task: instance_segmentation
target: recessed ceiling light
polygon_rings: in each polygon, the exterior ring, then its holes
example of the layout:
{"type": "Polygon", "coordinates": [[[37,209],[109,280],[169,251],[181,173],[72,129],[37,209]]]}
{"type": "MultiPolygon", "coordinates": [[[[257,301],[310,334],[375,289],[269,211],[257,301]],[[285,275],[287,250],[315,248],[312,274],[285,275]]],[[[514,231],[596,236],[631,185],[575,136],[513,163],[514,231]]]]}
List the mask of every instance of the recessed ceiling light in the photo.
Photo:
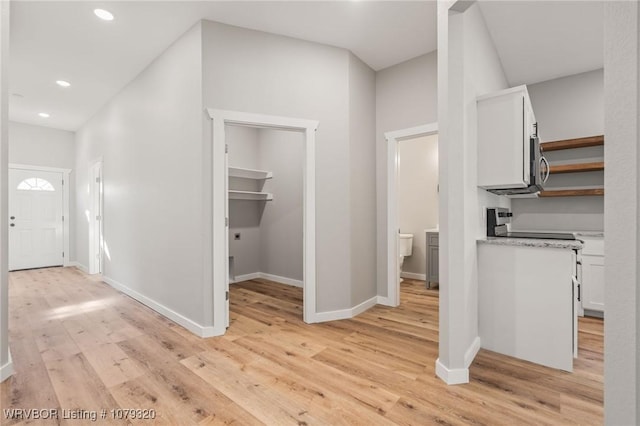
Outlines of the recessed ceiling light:
{"type": "Polygon", "coordinates": [[[106,10],[102,9],[95,9],[93,13],[101,19],[107,21],[112,21],[114,18],[113,14],[106,10]]]}
{"type": "Polygon", "coordinates": [[[57,80],[56,83],[57,84],[62,87],[69,87],[71,84],[68,82],[64,80],[57,80]]]}
{"type": "Polygon", "coordinates": [[[41,111],[38,115],[43,118],[49,118],[50,116],[50,114],[48,113],[42,112],[41,111]]]}

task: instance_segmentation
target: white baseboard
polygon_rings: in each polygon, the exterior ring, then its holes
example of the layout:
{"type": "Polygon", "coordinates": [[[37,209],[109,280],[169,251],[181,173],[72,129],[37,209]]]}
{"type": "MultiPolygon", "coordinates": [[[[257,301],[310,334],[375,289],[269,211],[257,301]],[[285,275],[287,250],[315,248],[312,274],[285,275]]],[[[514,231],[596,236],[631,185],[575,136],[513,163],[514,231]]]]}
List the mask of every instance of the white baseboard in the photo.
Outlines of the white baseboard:
{"type": "Polygon", "coordinates": [[[469,367],[475,358],[481,347],[481,339],[477,336],[464,354],[464,362],[465,368],[451,369],[447,368],[444,364],[441,363],[439,357],[436,361],[436,375],[449,385],[469,383],[469,367]]]}
{"type": "Polygon", "coordinates": [[[439,357],[436,361],[436,375],[446,383],[446,384],[451,385],[462,384],[469,383],[469,372],[468,368],[458,369],[448,369],[445,365],[441,363],[439,357]]]}
{"type": "Polygon", "coordinates": [[[314,322],[323,322],[346,319],[350,319],[374,306],[378,303],[378,296],[375,296],[351,308],[340,310],[324,312],[320,312],[316,313],[314,322]]]}
{"type": "Polygon", "coordinates": [[[1,366],[0,369],[0,382],[4,382],[7,379],[14,374],[14,370],[10,350],[8,354],[8,359],[7,363],[1,366]]]}
{"type": "Polygon", "coordinates": [[[479,336],[477,336],[472,343],[465,353],[464,360],[466,369],[467,367],[467,370],[472,363],[481,347],[481,341],[479,336]]]}
{"type": "Polygon", "coordinates": [[[422,274],[406,272],[401,272],[400,276],[403,278],[418,280],[426,281],[426,274],[422,274]]]}
{"type": "Polygon", "coordinates": [[[126,294],[136,300],[178,324],[200,337],[212,337],[224,334],[226,327],[219,330],[211,326],[202,326],[167,307],[113,279],[103,276],[103,281],[119,291],[126,294]]]}
{"type": "Polygon", "coordinates": [[[390,298],[386,296],[377,296],[377,304],[393,307],[398,306],[396,305],[391,304],[390,298]]]}
{"type": "Polygon", "coordinates": [[[268,280],[287,285],[303,288],[303,281],[275,275],[266,273],[259,272],[260,278],[268,280]]]}
{"type": "Polygon", "coordinates": [[[237,275],[234,280],[230,280],[230,284],[233,284],[245,281],[261,278],[259,272],[255,273],[253,273],[241,275],[237,275]]]}
{"type": "Polygon", "coordinates": [[[79,269],[83,272],[88,274],[89,272],[88,267],[82,264],[77,261],[72,261],[68,263],[68,266],[75,267],[79,269]]]}
{"type": "Polygon", "coordinates": [[[303,281],[261,272],[252,273],[236,276],[233,283],[256,279],[264,279],[276,282],[282,284],[303,288],[303,281]]]}

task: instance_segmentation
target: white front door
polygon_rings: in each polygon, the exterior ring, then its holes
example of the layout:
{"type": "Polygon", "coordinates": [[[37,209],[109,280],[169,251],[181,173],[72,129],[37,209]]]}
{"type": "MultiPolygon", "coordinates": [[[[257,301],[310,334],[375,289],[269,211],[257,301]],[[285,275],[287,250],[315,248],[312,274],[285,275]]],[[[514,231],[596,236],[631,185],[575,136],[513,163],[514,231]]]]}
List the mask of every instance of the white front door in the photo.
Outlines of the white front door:
{"type": "Polygon", "coordinates": [[[15,169],[9,169],[9,270],[15,270],[63,265],[64,261],[63,210],[63,172],[55,172],[15,169]]]}

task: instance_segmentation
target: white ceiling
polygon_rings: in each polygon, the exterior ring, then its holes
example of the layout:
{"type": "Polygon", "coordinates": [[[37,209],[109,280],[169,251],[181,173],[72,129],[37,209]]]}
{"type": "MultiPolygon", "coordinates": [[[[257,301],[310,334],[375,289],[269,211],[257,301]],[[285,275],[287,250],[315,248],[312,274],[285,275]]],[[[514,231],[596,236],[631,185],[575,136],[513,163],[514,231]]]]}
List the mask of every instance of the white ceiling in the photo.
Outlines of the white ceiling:
{"type": "Polygon", "coordinates": [[[38,2],[11,1],[11,35],[10,92],[21,96],[10,95],[10,120],[68,130],[77,130],[82,125],[176,39],[201,18],[345,48],[350,50],[374,69],[382,69],[436,49],[436,6],[434,1],[399,1],[377,2],[371,1],[279,2],[213,1],[191,2],[183,1],[38,2]],[[115,21],[104,22],[94,16],[93,11],[97,7],[107,9],[115,15],[115,21]],[[61,88],[54,83],[59,79],[67,80],[73,84],[68,88],[61,88]],[[38,116],[38,112],[48,112],[52,116],[46,119],[38,116]]]}
{"type": "MultiPolygon", "coordinates": [[[[436,6],[434,1],[334,1],[312,2],[183,1],[41,2],[14,0],[11,4],[11,44],[10,91],[23,96],[10,96],[10,120],[75,131],[83,124],[177,38],[201,18],[350,49],[374,69],[379,70],[436,49],[436,6]],[[110,10],[117,18],[111,22],[100,21],[92,13],[96,6],[110,10]],[[54,83],[58,78],[72,82],[71,88],[61,88],[54,83]],[[38,116],[38,112],[49,112],[52,116],[47,119],[38,116]]],[[[482,0],[480,5],[510,85],[529,84],[601,68],[603,64],[603,1],[492,1],[482,0]]]]}
{"type": "Polygon", "coordinates": [[[603,16],[603,1],[539,1],[480,1],[480,7],[502,62],[503,68],[510,85],[529,84],[602,68],[604,51],[603,16]]]}

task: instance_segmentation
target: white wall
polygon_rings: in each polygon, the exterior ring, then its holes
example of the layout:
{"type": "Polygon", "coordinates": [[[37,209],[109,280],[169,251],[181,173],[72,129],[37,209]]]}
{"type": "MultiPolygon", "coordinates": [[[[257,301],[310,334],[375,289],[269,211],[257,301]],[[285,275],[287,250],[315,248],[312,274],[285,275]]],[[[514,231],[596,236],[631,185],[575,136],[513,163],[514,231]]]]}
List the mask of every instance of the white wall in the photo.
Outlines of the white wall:
{"type": "Polygon", "coordinates": [[[75,134],[72,132],[14,122],[9,122],[9,163],[70,169],[72,170],[68,184],[70,189],[69,193],[70,215],[69,219],[70,247],[69,259],[73,261],[76,257],[75,245],[76,241],[75,179],[75,134]]]}
{"type": "Polygon", "coordinates": [[[349,130],[350,148],[349,152],[350,164],[350,186],[351,266],[351,305],[355,306],[376,296],[376,240],[376,146],[375,125],[376,91],[375,72],[354,55],[349,53],[349,130]]]}
{"type": "Polygon", "coordinates": [[[273,193],[274,200],[264,203],[260,227],[260,272],[300,281],[303,280],[303,186],[304,134],[300,132],[292,132],[279,130],[261,129],[259,133],[259,169],[273,171],[273,178],[266,181],[264,191],[273,193]]]}
{"type": "Polygon", "coordinates": [[[431,123],[438,122],[437,111],[437,52],[432,52],[377,72],[376,77],[376,144],[377,244],[377,289],[378,295],[387,296],[387,172],[387,142],[384,137],[385,133],[431,123]]]}
{"type": "MultiPolygon", "coordinates": [[[[211,22],[203,21],[175,43],[77,133],[78,211],[83,214],[89,203],[84,193],[88,162],[100,157],[104,159],[104,230],[108,254],[105,260],[105,274],[108,281],[121,284],[151,305],[198,327],[213,326],[211,211],[211,122],[205,112],[205,107],[320,120],[320,128],[316,134],[317,230],[317,310],[321,312],[352,308],[356,293],[375,295],[374,275],[354,284],[355,271],[351,262],[375,270],[375,243],[360,247],[353,240],[361,235],[361,229],[375,229],[375,214],[372,209],[365,215],[353,214],[351,195],[352,188],[360,190],[365,183],[354,178],[357,172],[373,178],[373,162],[351,158],[354,153],[372,159],[375,146],[367,144],[367,129],[351,132],[350,119],[368,106],[373,114],[373,73],[365,66],[360,66],[346,50],[211,22]],[[352,87],[352,73],[369,74],[365,89],[352,87]],[[352,141],[358,146],[351,152],[352,141]]],[[[87,263],[87,228],[83,221],[78,227],[77,244],[80,262],[87,263]]],[[[358,205],[373,206],[373,189],[359,193],[358,205]]],[[[367,123],[358,122],[353,125],[374,129],[371,117],[367,123]]]]}
{"type": "MultiPolygon", "coordinates": [[[[266,206],[261,202],[241,200],[229,200],[229,255],[234,257],[233,271],[230,271],[236,276],[261,272],[260,227],[263,211],[266,206]],[[241,240],[234,240],[234,234],[240,232],[241,240]]],[[[229,148],[228,157],[229,166],[254,169],[260,169],[258,129],[244,126],[229,126],[225,126],[225,138],[229,148]]],[[[259,191],[257,183],[249,179],[229,178],[229,188],[234,189],[252,191],[259,191]]]]}
{"type": "MultiPolygon", "coordinates": [[[[211,289],[204,285],[207,239],[203,229],[209,221],[204,213],[203,172],[202,103],[201,27],[198,23],[164,52],[76,133],[77,210],[78,218],[83,218],[89,206],[87,190],[89,163],[103,157],[104,205],[104,239],[105,243],[104,276],[111,282],[120,283],[157,308],[162,306],[195,327],[211,324],[211,297],[205,293],[211,289]]],[[[77,238],[78,261],[88,266],[88,223],[79,219],[77,238]]]]}
{"type": "Polygon", "coordinates": [[[458,3],[461,12],[448,11],[453,2],[443,2],[438,4],[439,100],[440,211],[440,334],[439,357],[436,367],[436,374],[448,383],[460,383],[468,381],[468,367],[478,347],[478,330],[477,257],[476,240],[486,235],[483,209],[488,206],[510,206],[508,199],[496,196],[477,188],[477,143],[476,98],[481,95],[508,87],[500,61],[477,4],[458,3]]]}
{"type": "Polygon", "coordinates": [[[73,169],[75,165],[75,133],[67,131],[44,127],[14,122],[9,122],[9,162],[14,163],[32,165],[73,169]]]}
{"type": "MultiPolygon", "coordinates": [[[[6,224],[8,216],[8,126],[8,75],[9,43],[9,2],[0,2],[0,223],[6,224]]],[[[8,226],[0,226],[0,381],[5,380],[13,371],[9,349],[8,328],[8,245],[8,226]]]]}
{"type": "MultiPolygon", "coordinates": [[[[351,243],[357,235],[352,226],[351,188],[354,183],[351,171],[352,164],[350,144],[350,54],[345,50],[207,21],[203,21],[204,103],[206,107],[317,120],[320,124],[316,136],[316,150],[317,312],[338,310],[352,307],[352,279],[353,263],[375,250],[375,246],[364,247],[362,252],[355,252],[351,243]]],[[[203,116],[204,141],[210,141],[210,120],[203,116]]],[[[370,214],[359,219],[365,223],[358,225],[367,227],[373,220],[370,214]]],[[[205,170],[205,183],[212,170],[205,170]]],[[[205,145],[204,159],[210,154],[205,145]]],[[[372,289],[369,293],[376,293],[372,283],[368,283],[372,289]]],[[[365,150],[358,155],[370,155],[365,150]]]]}
{"type": "Polygon", "coordinates": [[[273,193],[273,201],[263,202],[236,200],[229,200],[229,217],[230,221],[229,242],[230,256],[234,256],[234,271],[236,276],[256,273],[260,272],[299,281],[303,280],[303,165],[304,133],[270,129],[260,129],[238,126],[226,126],[226,139],[229,146],[229,165],[270,171],[273,175],[272,179],[257,182],[252,180],[230,178],[229,185],[235,189],[251,191],[261,191],[273,193]],[[241,240],[235,240],[235,233],[241,233],[241,240]]]}
{"type": "MultiPolygon", "coordinates": [[[[539,126],[539,131],[542,141],[549,141],[604,134],[604,73],[602,69],[530,85],[528,89],[539,126]]],[[[591,197],[570,197],[527,199],[517,199],[512,201],[513,218],[512,229],[518,229],[567,231],[586,230],[604,230],[604,197],[599,196],[591,197]]],[[[604,172],[560,174],[551,175],[545,188],[602,186],[604,182],[604,172]]],[[[604,147],[593,147],[570,150],[548,152],[544,154],[551,163],[565,163],[595,161],[604,161],[604,147]]]]}
{"type": "Polygon", "coordinates": [[[640,131],[640,8],[637,2],[610,2],[605,5],[604,82],[605,98],[604,102],[605,118],[605,154],[607,165],[605,172],[605,253],[606,257],[605,278],[606,283],[605,302],[607,309],[604,337],[605,360],[604,393],[605,425],[636,425],[640,423],[640,308],[640,276],[639,272],[640,256],[638,249],[640,245],[639,207],[640,199],[640,131]]]}
{"type": "Polygon", "coordinates": [[[539,124],[538,129],[542,141],[549,141],[599,135],[604,133],[604,69],[592,71],[529,85],[528,90],[537,120],[539,124]]]}
{"type": "Polygon", "coordinates": [[[399,164],[398,169],[398,201],[399,225],[401,233],[410,233],[414,235],[412,255],[404,258],[403,272],[425,275],[426,271],[426,239],[424,230],[437,227],[438,223],[438,135],[433,135],[400,141],[398,147],[399,164]]]}
{"type": "Polygon", "coordinates": [[[477,239],[486,236],[485,208],[489,206],[511,207],[511,202],[508,198],[494,195],[477,187],[477,107],[476,100],[478,96],[506,88],[508,84],[500,60],[485,23],[479,7],[476,3],[464,15],[465,58],[463,67],[465,78],[464,98],[465,104],[464,133],[465,152],[464,156],[465,178],[465,203],[468,207],[465,217],[465,254],[464,281],[467,311],[467,331],[466,340],[468,349],[478,335],[477,320],[477,239]]]}

